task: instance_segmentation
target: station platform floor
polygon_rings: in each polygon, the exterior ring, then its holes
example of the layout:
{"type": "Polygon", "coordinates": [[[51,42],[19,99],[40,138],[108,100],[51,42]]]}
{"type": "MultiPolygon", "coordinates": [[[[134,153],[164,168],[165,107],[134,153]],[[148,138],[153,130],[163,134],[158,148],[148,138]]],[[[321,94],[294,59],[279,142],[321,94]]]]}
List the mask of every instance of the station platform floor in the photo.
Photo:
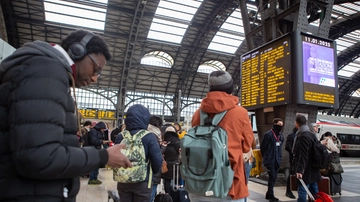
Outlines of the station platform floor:
{"type": "MultiPolygon", "coordinates": [[[[116,190],[116,182],[112,178],[112,170],[104,168],[99,170],[99,180],[103,181],[101,185],[87,185],[88,178],[81,178],[81,186],[80,191],[77,197],[77,202],[108,202],[107,190],[116,190]]],[[[351,202],[360,201],[360,179],[359,174],[360,170],[359,168],[360,164],[351,164],[353,163],[343,165],[345,172],[349,171],[349,177],[343,175],[343,179],[350,178],[354,175],[356,175],[354,179],[345,180],[350,186],[343,186],[341,197],[339,194],[332,196],[333,200],[336,202],[351,202]],[[346,187],[349,187],[348,192],[346,187]]],[[[260,183],[249,181],[248,185],[250,193],[248,200],[250,202],[264,202],[269,201],[263,198],[267,190],[267,186],[260,183]]],[[[275,195],[280,201],[287,202],[295,202],[297,199],[291,199],[285,196],[286,186],[276,186],[274,189],[275,195]]],[[[297,198],[297,192],[293,191],[294,194],[297,198]]]]}

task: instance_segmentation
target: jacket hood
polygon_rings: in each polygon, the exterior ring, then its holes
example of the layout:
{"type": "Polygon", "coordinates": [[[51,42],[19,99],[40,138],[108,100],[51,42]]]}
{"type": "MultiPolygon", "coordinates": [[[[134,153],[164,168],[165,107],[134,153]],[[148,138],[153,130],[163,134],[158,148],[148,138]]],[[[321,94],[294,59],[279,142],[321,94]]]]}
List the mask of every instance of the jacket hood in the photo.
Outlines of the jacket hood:
{"type": "Polygon", "coordinates": [[[106,126],[104,122],[100,122],[98,123],[93,127],[98,130],[102,129],[106,129],[106,126]]]}
{"type": "Polygon", "coordinates": [[[22,47],[18,49],[11,55],[4,60],[2,61],[1,65],[0,72],[4,71],[8,71],[8,68],[12,68],[11,67],[16,65],[21,62],[29,59],[36,56],[44,56],[48,57],[53,58],[61,62],[66,70],[71,73],[72,73],[72,71],[66,57],[59,51],[54,48],[53,46],[48,43],[40,41],[37,41],[33,42],[25,43],[22,47]]]}
{"type": "Polygon", "coordinates": [[[150,119],[150,115],[149,110],[142,105],[140,104],[136,104],[132,106],[127,110],[126,115],[125,121],[126,129],[130,131],[132,135],[133,134],[135,133],[139,130],[143,129],[147,129],[150,119]]]}
{"type": "Polygon", "coordinates": [[[207,96],[202,100],[200,108],[205,112],[210,113],[217,113],[234,108],[236,106],[237,106],[239,101],[237,97],[226,93],[227,92],[214,91],[207,93],[207,96]]]}

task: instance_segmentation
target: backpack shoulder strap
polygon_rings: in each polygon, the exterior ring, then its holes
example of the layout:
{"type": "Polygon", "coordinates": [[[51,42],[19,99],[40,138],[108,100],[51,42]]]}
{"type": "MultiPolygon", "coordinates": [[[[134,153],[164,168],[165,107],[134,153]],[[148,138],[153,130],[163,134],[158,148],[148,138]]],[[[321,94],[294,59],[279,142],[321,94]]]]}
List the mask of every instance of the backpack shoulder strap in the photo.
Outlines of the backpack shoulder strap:
{"type": "Polygon", "coordinates": [[[212,121],[212,123],[214,126],[218,125],[220,121],[221,121],[227,112],[227,111],[228,110],[224,111],[215,115],[212,121]]]}
{"type": "Polygon", "coordinates": [[[204,111],[200,109],[200,125],[205,125],[205,119],[207,119],[208,118],[208,114],[204,112],[204,111]]]}
{"type": "MultiPolygon", "coordinates": [[[[220,122],[227,112],[227,110],[224,111],[219,113],[218,113],[214,116],[211,123],[212,123],[212,125],[216,126],[220,122]]],[[[200,109],[200,125],[205,125],[207,124],[206,121],[208,117],[208,114],[200,109]]]]}

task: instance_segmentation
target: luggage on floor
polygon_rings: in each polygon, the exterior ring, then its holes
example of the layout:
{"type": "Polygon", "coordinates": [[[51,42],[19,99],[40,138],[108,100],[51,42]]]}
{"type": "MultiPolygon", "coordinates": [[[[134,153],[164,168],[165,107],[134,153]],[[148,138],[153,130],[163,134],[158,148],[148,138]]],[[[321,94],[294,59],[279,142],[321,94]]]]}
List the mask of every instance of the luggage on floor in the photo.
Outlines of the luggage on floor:
{"type": "Polygon", "coordinates": [[[108,202],[110,201],[111,198],[113,201],[114,202],[120,202],[120,198],[117,191],[113,190],[109,190],[107,191],[108,193],[108,202]]]}
{"type": "Polygon", "coordinates": [[[165,193],[160,193],[156,195],[154,201],[155,202],[173,202],[172,197],[167,193],[163,194],[165,193]]]}
{"type": "Polygon", "coordinates": [[[330,191],[330,181],[329,177],[323,176],[322,177],[321,181],[320,181],[317,183],[318,185],[319,192],[323,192],[327,194],[328,194],[332,193],[330,191]]]}
{"type": "Polygon", "coordinates": [[[299,180],[301,184],[305,189],[311,201],[318,202],[334,202],[330,196],[325,193],[321,191],[319,191],[314,197],[311,193],[308,188],[305,184],[303,180],[301,179],[299,179],[299,180]]]}
{"type": "MultiPolygon", "coordinates": [[[[317,183],[318,184],[319,192],[323,192],[327,194],[331,194],[330,187],[330,181],[329,177],[322,176],[322,180],[317,183]]],[[[293,191],[297,191],[298,189],[298,180],[297,180],[295,175],[290,175],[290,189],[293,191]]]]}
{"type": "Polygon", "coordinates": [[[171,185],[170,194],[171,198],[172,196],[173,202],[190,202],[190,199],[188,193],[182,185],[179,185],[179,164],[175,164],[174,166],[173,164],[173,179],[171,185]]]}
{"type": "Polygon", "coordinates": [[[333,195],[337,193],[339,193],[341,196],[341,188],[342,178],[341,174],[331,174],[329,175],[330,181],[330,190],[331,188],[330,192],[332,196],[333,195]]]}

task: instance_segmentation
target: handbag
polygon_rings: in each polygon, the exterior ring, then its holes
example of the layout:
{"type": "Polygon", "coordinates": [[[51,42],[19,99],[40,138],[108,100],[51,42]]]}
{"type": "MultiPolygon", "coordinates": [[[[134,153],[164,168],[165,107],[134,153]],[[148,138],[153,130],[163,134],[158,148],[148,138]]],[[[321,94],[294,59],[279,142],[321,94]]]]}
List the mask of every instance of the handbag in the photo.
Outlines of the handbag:
{"type": "Polygon", "coordinates": [[[344,172],[343,168],[340,163],[332,163],[331,161],[330,166],[330,173],[332,173],[337,174],[342,173],[344,172]]]}
{"type": "Polygon", "coordinates": [[[163,158],[161,170],[161,173],[164,173],[168,172],[167,163],[164,158],[163,158]]]}

